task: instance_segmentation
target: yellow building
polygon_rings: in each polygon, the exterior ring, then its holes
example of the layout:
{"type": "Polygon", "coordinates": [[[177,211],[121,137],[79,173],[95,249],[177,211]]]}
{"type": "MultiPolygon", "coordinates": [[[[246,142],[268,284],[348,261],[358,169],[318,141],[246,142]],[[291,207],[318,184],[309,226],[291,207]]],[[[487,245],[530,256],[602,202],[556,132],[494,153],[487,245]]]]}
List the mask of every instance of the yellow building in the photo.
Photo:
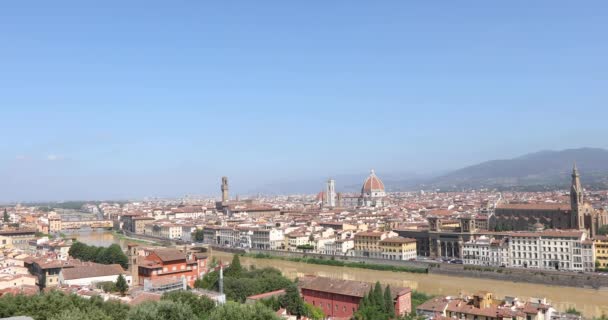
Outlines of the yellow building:
{"type": "Polygon", "coordinates": [[[10,237],[0,235],[0,249],[9,249],[13,247],[12,240],[12,238],[10,237]]]}
{"type": "Polygon", "coordinates": [[[379,243],[382,257],[383,259],[394,260],[416,260],[416,239],[400,237],[390,237],[380,241],[379,243]]]}
{"type": "Polygon", "coordinates": [[[382,250],[380,245],[380,241],[390,237],[397,237],[397,233],[392,232],[368,231],[366,232],[360,232],[355,235],[354,239],[354,243],[355,255],[357,256],[375,258],[382,259],[382,250]]]}
{"type": "Polygon", "coordinates": [[[608,236],[597,236],[594,238],[595,248],[596,268],[608,269],[608,236]]]}
{"type": "Polygon", "coordinates": [[[60,232],[62,228],[62,222],[60,217],[58,217],[54,216],[56,217],[49,217],[49,228],[48,232],[51,233],[53,233],[60,232]]]}

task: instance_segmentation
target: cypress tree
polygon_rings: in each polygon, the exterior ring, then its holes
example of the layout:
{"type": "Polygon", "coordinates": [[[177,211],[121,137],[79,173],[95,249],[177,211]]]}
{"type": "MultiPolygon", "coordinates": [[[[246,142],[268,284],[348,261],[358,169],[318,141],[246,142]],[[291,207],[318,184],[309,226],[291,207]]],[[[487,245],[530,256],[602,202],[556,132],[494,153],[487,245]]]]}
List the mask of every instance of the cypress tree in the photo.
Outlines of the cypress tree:
{"type": "Polygon", "coordinates": [[[391,317],[395,315],[395,311],[394,307],[393,300],[389,285],[387,285],[384,292],[385,312],[391,317]]]}
{"type": "Polygon", "coordinates": [[[383,293],[382,288],[379,282],[376,282],[374,289],[373,295],[374,295],[375,304],[377,307],[377,309],[381,311],[385,309],[385,305],[383,293]]]}

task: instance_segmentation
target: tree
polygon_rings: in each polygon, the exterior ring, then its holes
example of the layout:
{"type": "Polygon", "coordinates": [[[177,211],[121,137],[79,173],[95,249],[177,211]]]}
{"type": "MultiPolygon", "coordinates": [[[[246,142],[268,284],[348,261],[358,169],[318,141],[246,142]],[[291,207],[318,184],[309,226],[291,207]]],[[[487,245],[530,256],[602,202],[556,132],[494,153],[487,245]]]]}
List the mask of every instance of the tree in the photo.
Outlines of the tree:
{"type": "Polygon", "coordinates": [[[216,307],[211,313],[207,320],[277,320],[281,319],[271,310],[260,303],[253,304],[255,305],[240,304],[233,302],[227,302],[226,304],[216,307]]]}
{"type": "Polygon", "coordinates": [[[116,289],[124,296],[125,294],[128,290],[128,285],[126,281],[126,280],[122,274],[120,274],[117,279],[116,284],[116,289]]]}
{"type": "Polygon", "coordinates": [[[203,278],[204,279],[197,279],[194,284],[195,288],[199,288],[209,290],[218,290],[219,274],[219,272],[215,271],[206,274],[203,278]]]}
{"type": "Polygon", "coordinates": [[[197,229],[195,230],[197,231],[193,232],[192,237],[195,241],[196,242],[203,242],[204,240],[204,233],[202,229],[197,229]]]}
{"type": "Polygon", "coordinates": [[[204,296],[199,297],[191,292],[187,291],[172,291],[174,292],[165,293],[161,299],[175,302],[179,302],[189,306],[193,313],[196,317],[201,318],[206,317],[215,307],[215,302],[212,300],[204,296]]]}
{"type": "Polygon", "coordinates": [[[242,265],[241,267],[240,259],[238,254],[235,254],[229,267],[226,269],[225,276],[230,277],[239,277],[241,274],[243,270],[242,265]]]}
{"type": "Polygon", "coordinates": [[[385,305],[383,292],[380,283],[377,281],[374,287],[373,296],[373,300],[376,305],[381,311],[385,312],[385,305]]]}
{"type": "Polygon", "coordinates": [[[325,315],[322,309],[316,306],[306,303],[304,304],[305,308],[305,315],[309,318],[310,318],[314,320],[321,320],[325,319],[325,315]]]}
{"type": "Polygon", "coordinates": [[[136,307],[129,312],[127,319],[130,320],[172,320],[193,319],[195,318],[193,313],[189,306],[182,303],[165,300],[162,300],[157,302],[146,302],[136,307]]]}
{"type": "Polygon", "coordinates": [[[295,315],[298,318],[305,314],[304,302],[300,295],[297,286],[294,284],[290,284],[285,290],[285,294],[280,298],[281,306],[287,310],[291,315],[295,315]]]}
{"type": "Polygon", "coordinates": [[[3,219],[4,223],[8,223],[10,222],[10,218],[8,214],[7,210],[5,207],[3,214],[3,219]]]}
{"type": "Polygon", "coordinates": [[[112,320],[112,318],[106,315],[100,310],[96,309],[92,310],[83,311],[77,308],[72,308],[64,311],[56,315],[49,318],[49,320],[112,320]]]}
{"type": "Polygon", "coordinates": [[[396,313],[395,312],[392,295],[389,284],[387,285],[384,292],[385,312],[389,315],[393,315],[396,313]]]}
{"type": "Polygon", "coordinates": [[[608,235],[608,225],[602,225],[602,226],[598,228],[597,234],[600,235],[608,235]]]}
{"type": "Polygon", "coordinates": [[[570,307],[566,309],[565,313],[568,314],[576,315],[580,316],[581,314],[581,312],[577,310],[577,309],[573,307],[570,307]]]}
{"type": "Polygon", "coordinates": [[[94,260],[99,263],[106,264],[120,264],[124,269],[128,268],[128,258],[122,250],[118,244],[113,244],[103,250],[99,250],[95,254],[97,255],[94,260]]]}

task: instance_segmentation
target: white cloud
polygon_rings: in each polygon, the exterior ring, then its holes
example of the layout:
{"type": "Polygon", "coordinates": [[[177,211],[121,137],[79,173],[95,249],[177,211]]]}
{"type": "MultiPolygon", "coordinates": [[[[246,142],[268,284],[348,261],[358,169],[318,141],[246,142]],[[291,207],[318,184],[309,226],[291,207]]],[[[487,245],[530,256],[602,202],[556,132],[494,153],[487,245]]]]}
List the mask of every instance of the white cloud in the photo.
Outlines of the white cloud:
{"type": "Polygon", "coordinates": [[[20,161],[29,159],[29,157],[24,155],[17,155],[15,158],[15,160],[19,160],[20,161]]]}

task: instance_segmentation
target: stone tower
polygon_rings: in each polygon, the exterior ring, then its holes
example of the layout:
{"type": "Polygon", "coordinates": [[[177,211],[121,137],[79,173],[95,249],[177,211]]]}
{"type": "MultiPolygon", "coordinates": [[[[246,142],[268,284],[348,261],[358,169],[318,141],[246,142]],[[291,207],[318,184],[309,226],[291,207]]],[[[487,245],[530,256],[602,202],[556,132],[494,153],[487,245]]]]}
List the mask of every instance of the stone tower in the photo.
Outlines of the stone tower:
{"type": "Polygon", "coordinates": [[[228,183],[228,179],[225,175],[223,178],[222,176],[222,183],[221,187],[222,197],[222,202],[228,202],[229,198],[228,190],[229,192],[228,183]]]}
{"type": "Polygon", "coordinates": [[[572,174],[572,178],[570,194],[570,198],[572,213],[576,218],[577,224],[578,229],[582,230],[585,229],[584,217],[583,206],[584,201],[583,194],[583,189],[580,180],[580,176],[577,169],[576,164],[574,164],[572,174]]]}
{"type": "Polygon", "coordinates": [[[335,184],[335,180],[331,179],[330,178],[327,182],[326,191],[326,196],[325,201],[326,206],[333,208],[336,207],[336,199],[335,184]]]}

